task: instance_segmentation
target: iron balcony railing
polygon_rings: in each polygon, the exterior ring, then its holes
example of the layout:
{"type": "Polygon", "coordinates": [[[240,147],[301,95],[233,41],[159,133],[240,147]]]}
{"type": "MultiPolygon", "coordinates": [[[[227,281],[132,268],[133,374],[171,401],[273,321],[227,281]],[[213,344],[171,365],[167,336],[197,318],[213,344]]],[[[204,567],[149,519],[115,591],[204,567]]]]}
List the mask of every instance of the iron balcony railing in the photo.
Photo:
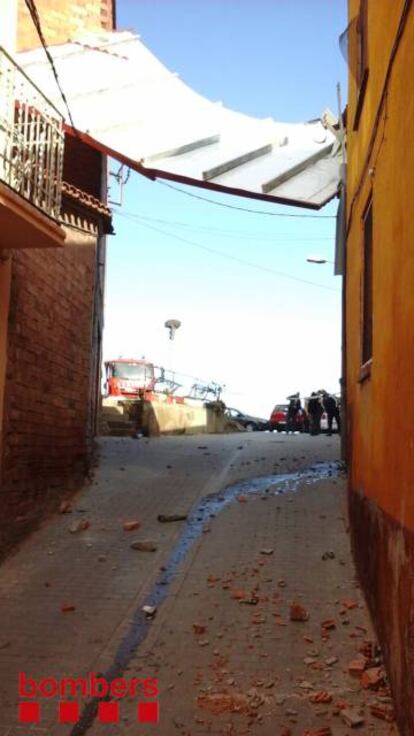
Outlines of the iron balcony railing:
{"type": "Polygon", "coordinates": [[[0,179],[20,195],[48,215],[56,220],[60,219],[64,141],[63,118],[59,112],[8,54],[4,49],[0,47],[0,179]]]}

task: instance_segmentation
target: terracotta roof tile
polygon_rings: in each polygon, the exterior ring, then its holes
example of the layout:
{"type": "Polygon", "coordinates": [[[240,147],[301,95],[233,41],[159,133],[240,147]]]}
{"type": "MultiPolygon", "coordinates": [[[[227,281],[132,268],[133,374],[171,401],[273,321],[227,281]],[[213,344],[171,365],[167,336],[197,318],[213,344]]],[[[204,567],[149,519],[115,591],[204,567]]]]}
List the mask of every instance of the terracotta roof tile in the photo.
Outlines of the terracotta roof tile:
{"type": "Polygon", "coordinates": [[[71,184],[63,181],[62,184],[62,194],[76,201],[86,207],[106,217],[112,218],[112,210],[101,201],[92,195],[87,193],[71,184]]]}

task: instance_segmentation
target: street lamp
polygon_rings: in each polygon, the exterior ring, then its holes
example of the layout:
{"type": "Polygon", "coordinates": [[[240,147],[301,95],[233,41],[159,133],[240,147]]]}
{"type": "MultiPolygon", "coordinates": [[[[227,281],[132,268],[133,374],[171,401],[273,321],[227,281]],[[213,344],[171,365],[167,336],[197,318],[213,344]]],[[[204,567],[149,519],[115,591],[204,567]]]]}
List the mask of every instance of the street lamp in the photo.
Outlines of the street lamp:
{"type": "Polygon", "coordinates": [[[167,328],[169,332],[169,338],[171,342],[170,353],[170,370],[172,377],[174,383],[174,370],[173,365],[174,349],[173,351],[174,343],[174,339],[176,331],[181,327],[181,321],[176,319],[168,319],[164,324],[165,328],[167,328]]]}
{"type": "Polygon", "coordinates": [[[181,322],[175,319],[171,319],[166,321],[164,326],[169,330],[169,338],[170,340],[174,340],[175,333],[177,329],[181,326],[181,322]]]}
{"type": "Polygon", "coordinates": [[[310,263],[317,264],[334,264],[334,262],[318,256],[311,256],[306,258],[306,261],[310,263]]]}

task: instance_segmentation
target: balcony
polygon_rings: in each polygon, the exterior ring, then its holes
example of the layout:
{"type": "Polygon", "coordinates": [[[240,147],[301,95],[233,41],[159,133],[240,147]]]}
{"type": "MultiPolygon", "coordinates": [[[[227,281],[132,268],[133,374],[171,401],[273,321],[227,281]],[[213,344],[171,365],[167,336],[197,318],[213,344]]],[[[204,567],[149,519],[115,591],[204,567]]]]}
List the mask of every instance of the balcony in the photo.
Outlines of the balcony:
{"type": "Polygon", "coordinates": [[[11,57],[0,46],[0,248],[16,248],[51,247],[63,244],[64,234],[59,224],[61,202],[64,137],[62,116],[11,57]]]}

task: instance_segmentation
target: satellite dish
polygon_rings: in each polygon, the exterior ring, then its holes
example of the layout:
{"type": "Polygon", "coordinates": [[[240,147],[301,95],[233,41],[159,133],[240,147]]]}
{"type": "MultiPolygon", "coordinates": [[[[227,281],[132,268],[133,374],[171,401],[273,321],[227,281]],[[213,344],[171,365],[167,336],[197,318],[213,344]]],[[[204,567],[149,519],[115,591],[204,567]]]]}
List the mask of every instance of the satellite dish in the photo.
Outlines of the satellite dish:
{"type": "Polygon", "coordinates": [[[169,331],[169,336],[170,340],[173,340],[175,335],[176,330],[181,326],[181,322],[178,320],[174,319],[170,319],[165,322],[165,326],[169,331]]]}

